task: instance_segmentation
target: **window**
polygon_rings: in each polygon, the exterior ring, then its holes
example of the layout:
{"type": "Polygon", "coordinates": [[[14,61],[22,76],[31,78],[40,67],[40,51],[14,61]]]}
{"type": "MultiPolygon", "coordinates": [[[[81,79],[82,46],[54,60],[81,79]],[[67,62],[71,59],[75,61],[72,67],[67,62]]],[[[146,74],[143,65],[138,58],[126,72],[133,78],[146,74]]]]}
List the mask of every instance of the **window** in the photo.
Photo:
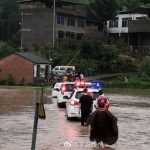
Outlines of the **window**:
{"type": "Polygon", "coordinates": [[[59,70],[59,68],[57,67],[53,70],[59,70]]]}
{"type": "Polygon", "coordinates": [[[40,77],[40,65],[37,65],[37,77],[40,77]]]}
{"type": "MultiPolygon", "coordinates": [[[[94,100],[99,96],[99,92],[93,92],[89,94],[92,98],[94,100]]],[[[83,95],[83,91],[80,91],[76,92],[75,98],[77,99],[81,99],[79,98],[83,95]]]]}
{"type": "Polygon", "coordinates": [[[65,25],[64,24],[64,17],[61,16],[57,16],[57,24],[65,25]]]}
{"type": "Polygon", "coordinates": [[[71,99],[74,94],[75,90],[73,90],[70,96],[71,99]]]}
{"type": "Polygon", "coordinates": [[[66,92],[72,92],[72,91],[74,88],[74,84],[65,84],[66,86],[66,92]]]}
{"type": "Polygon", "coordinates": [[[68,26],[75,26],[75,19],[68,19],[68,26]]]}
{"type": "Polygon", "coordinates": [[[78,27],[80,27],[84,28],[84,20],[78,20],[78,27]]]}
{"type": "Polygon", "coordinates": [[[60,68],[60,70],[66,70],[66,68],[60,68]]]}
{"type": "Polygon", "coordinates": [[[122,27],[128,27],[128,20],[132,20],[132,18],[122,18],[122,27]]]}
{"type": "Polygon", "coordinates": [[[109,21],[109,28],[119,27],[118,26],[118,20],[114,20],[116,21],[109,21]]]}

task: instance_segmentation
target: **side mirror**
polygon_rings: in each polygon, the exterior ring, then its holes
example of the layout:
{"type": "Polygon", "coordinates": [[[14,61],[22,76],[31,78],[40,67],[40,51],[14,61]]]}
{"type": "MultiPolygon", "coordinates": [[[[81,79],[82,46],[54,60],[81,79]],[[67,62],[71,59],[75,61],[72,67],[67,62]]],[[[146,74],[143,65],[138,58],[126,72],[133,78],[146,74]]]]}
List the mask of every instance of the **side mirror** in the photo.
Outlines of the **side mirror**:
{"type": "Polygon", "coordinates": [[[63,99],[69,99],[69,97],[67,96],[63,96],[63,99]]]}

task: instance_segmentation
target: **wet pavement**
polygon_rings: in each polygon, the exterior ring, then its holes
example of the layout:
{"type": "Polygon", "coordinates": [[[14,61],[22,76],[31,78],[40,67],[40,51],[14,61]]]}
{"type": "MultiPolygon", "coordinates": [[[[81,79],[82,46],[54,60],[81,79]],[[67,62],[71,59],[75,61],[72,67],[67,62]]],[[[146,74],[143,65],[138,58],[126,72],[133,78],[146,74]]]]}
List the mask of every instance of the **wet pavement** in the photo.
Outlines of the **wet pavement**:
{"type": "MultiPolygon", "coordinates": [[[[105,91],[110,100],[110,111],[118,118],[119,136],[117,143],[104,150],[149,150],[150,144],[150,107],[150,92],[141,91],[137,92],[129,91],[105,91]]],[[[39,101],[40,91],[32,90],[5,89],[4,89],[0,89],[0,150],[30,150],[31,146],[33,127],[35,107],[35,103],[39,101]]],[[[46,117],[46,120],[39,119],[38,124],[37,136],[36,143],[36,150],[97,150],[101,148],[94,148],[89,141],[89,136],[88,127],[80,127],[80,121],[70,121],[66,120],[65,113],[65,108],[57,108],[56,103],[56,99],[44,97],[46,117]],[[63,144],[66,143],[66,146],[63,144]]]]}

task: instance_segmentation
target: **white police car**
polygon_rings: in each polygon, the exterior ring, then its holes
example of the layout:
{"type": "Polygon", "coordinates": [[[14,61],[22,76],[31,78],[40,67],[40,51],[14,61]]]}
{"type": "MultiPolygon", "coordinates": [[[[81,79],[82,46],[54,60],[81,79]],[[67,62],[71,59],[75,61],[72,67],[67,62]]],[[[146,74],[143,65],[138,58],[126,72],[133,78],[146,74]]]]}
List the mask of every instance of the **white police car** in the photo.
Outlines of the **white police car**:
{"type": "MultiPolygon", "coordinates": [[[[65,96],[64,97],[69,100],[67,101],[66,106],[66,116],[69,121],[72,118],[81,118],[81,114],[78,113],[79,107],[79,101],[80,97],[84,94],[83,93],[84,88],[80,88],[76,87],[72,92],[70,96],[71,97],[65,96]]],[[[89,95],[91,95],[93,99],[93,105],[96,99],[99,95],[99,91],[100,87],[98,88],[94,87],[96,88],[92,87],[94,88],[87,88],[88,90],[89,95]]],[[[93,112],[95,109],[94,104],[93,106],[93,112]]]]}
{"type": "Polygon", "coordinates": [[[70,96],[74,88],[78,86],[79,87],[86,88],[84,87],[89,87],[91,84],[91,82],[78,81],[78,80],[75,82],[63,82],[61,85],[60,89],[57,94],[57,105],[60,109],[61,106],[66,106],[66,102],[69,100],[65,98],[67,97],[63,97],[65,96],[70,97],[70,96]]]}

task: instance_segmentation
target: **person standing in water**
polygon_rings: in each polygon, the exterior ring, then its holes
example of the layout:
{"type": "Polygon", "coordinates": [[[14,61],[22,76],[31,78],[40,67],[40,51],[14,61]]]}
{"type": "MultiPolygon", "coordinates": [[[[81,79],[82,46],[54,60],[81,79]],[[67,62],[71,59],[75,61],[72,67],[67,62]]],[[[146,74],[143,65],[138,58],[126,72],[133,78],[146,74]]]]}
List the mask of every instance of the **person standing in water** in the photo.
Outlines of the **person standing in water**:
{"type": "Polygon", "coordinates": [[[118,128],[117,123],[118,119],[108,110],[104,108],[104,103],[98,103],[99,108],[91,114],[89,118],[88,119],[88,124],[90,127],[90,141],[96,141],[97,145],[100,145],[100,142],[102,142],[102,148],[105,148],[106,146],[106,144],[111,145],[115,143],[117,141],[118,137],[118,128]]]}

